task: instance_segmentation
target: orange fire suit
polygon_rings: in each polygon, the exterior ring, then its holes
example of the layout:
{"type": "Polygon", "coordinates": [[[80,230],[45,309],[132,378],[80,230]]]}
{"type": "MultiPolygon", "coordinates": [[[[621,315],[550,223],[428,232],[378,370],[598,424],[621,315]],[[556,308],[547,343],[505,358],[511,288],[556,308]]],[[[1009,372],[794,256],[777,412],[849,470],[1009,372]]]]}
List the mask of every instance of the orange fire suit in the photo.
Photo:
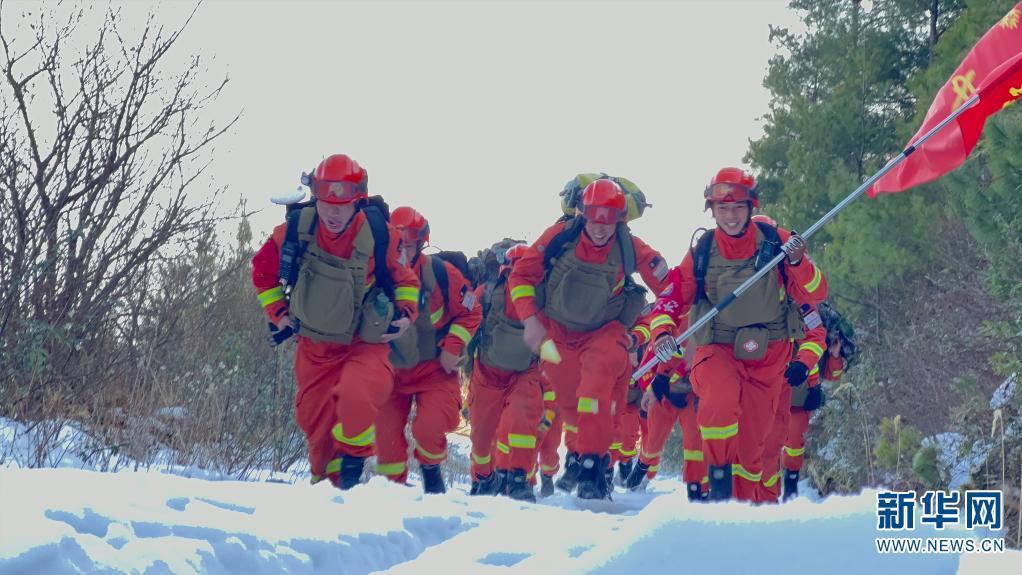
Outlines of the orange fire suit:
{"type": "Polygon", "coordinates": [[[614,440],[610,447],[612,465],[618,463],[629,463],[637,454],[637,448],[640,432],[640,416],[638,407],[621,400],[618,404],[617,414],[615,418],[615,429],[614,440]]]}
{"type": "MultiPolygon", "coordinates": [[[[757,360],[738,360],[731,344],[711,343],[697,348],[690,362],[691,380],[700,402],[697,416],[706,464],[710,466],[731,466],[734,481],[733,496],[740,500],[757,500],[759,484],[762,478],[762,461],[765,439],[773,423],[775,412],[784,383],[782,375],[791,356],[791,343],[787,338],[768,342],[765,355],[757,360]]],[[[654,307],[649,326],[653,341],[662,334],[670,334],[679,320],[695,302],[697,285],[694,275],[693,254],[689,251],[680,265],[669,273],[669,287],[661,294],[654,307]]],[[[813,306],[823,301],[827,294],[826,280],[807,255],[795,266],[784,259],[782,263],[787,279],[785,283],[777,273],[778,284],[797,305],[806,304],[813,306]]],[[[758,249],[755,227],[750,225],[741,235],[732,238],[719,229],[712,231],[719,255],[728,261],[753,259],[758,249]]],[[[777,228],[781,241],[788,241],[790,231],[777,228]]]]}
{"type": "MultiPolygon", "coordinates": [[[[412,425],[412,436],[415,441],[415,458],[423,465],[433,465],[445,462],[447,455],[447,434],[455,430],[460,420],[461,395],[458,371],[445,372],[438,358],[422,361],[412,368],[395,370],[393,390],[388,401],[380,410],[376,420],[378,435],[377,471],[394,481],[404,483],[407,477],[408,445],[404,431],[414,402],[415,416],[412,425]]],[[[439,343],[440,349],[460,356],[480,324],[482,311],[469,284],[457,267],[445,261],[448,279],[447,306],[439,283],[436,284],[421,313],[429,313],[438,334],[447,331],[439,343]]],[[[419,256],[413,264],[414,271],[420,276],[426,258],[419,256]]]]}
{"type": "MultiPolygon", "coordinates": [[[[535,300],[536,289],[545,279],[544,251],[553,238],[567,226],[564,222],[559,222],[545,231],[515,265],[509,280],[513,302],[521,318],[526,319],[538,314],[563,361],[557,365],[543,361],[541,365],[545,378],[553,384],[567,436],[566,441],[569,450],[582,454],[606,454],[612,442],[613,430],[612,402],[615,398],[615,388],[621,380],[627,384],[627,373],[630,368],[627,352],[632,343],[622,322],[611,320],[589,332],[574,331],[540,313],[535,300]]],[[[650,288],[658,291],[663,285],[667,269],[662,256],[637,237],[632,236],[637,270],[650,288]]],[[[612,237],[604,246],[595,246],[583,230],[574,248],[574,256],[583,263],[599,265],[607,262],[618,238],[612,237]]],[[[618,281],[614,293],[619,294],[624,284],[624,267],[618,270],[618,281]]]]}
{"type": "MultiPolygon", "coordinates": [[[[781,450],[788,432],[791,415],[791,386],[785,381],[782,386],[782,390],[775,413],[774,423],[764,443],[763,467],[759,500],[766,502],[776,502],[780,499],[781,485],[781,450]]],[[[810,368],[807,383],[811,388],[819,384],[818,371],[818,364],[826,345],[826,328],[821,324],[811,329],[807,329],[805,337],[797,342],[798,346],[794,360],[810,368]]]]}
{"type": "MultiPolygon", "coordinates": [[[[539,424],[546,409],[550,409],[551,417],[555,396],[539,372],[538,365],[534,363],[525,370],[517,372],[488,365],[477,352],[473,365],[468,394],[472,447],[472,469],[474,477],[488,477],[495,466],[500,469],[522,469],[531,477],[536,463],[538,446],[542,440],[539,424]]],[[[510,288],[506,282],[499,282],[497,289],[504,290],[505,310],[491,309],[491,313],[504,313],[511,321],[520,321],[514,306],[510,304],[510,288]]],[[[484,298],[486,286],[478,286],[476,295],[481,302],[484,298]]]]}
{"type": "MultiPolygon", "coordinates": [[[[341,456],[367,457],[372,455],[376,432],[374,423],[377,413],[391,393],[393,369],[388,358],[389,348],[386,343],[365,343],[356,334],[350,344],[315,340],[298,335],[293,369],[298,387],[295,401],[296,421],[306,437],[313,483],[327,477],[337,485],[341,456]]],[[[281,247],[284,243],[287,224],[275,226],[271,235],[252,259],[252,280],[269,320],[277,325],[287,313],[287,304],[278,277],[281,247]]],[[[419,280],[413,272],[399,263],[397,248],[400,238],[395,230],[390,227],[390,250],[385,264],[395,285],[395,305],[414,321],[417,315],[419,280]]],[[[325,251],[340,258],[352,258],[355,237],[367,222],[363,212],[357,212],[346,229],[335,235],[319,225],[315,231],[316,244],[325,251]]],[[[367,277],[371,281],[377,261],[369,257],[367,277]]]]}

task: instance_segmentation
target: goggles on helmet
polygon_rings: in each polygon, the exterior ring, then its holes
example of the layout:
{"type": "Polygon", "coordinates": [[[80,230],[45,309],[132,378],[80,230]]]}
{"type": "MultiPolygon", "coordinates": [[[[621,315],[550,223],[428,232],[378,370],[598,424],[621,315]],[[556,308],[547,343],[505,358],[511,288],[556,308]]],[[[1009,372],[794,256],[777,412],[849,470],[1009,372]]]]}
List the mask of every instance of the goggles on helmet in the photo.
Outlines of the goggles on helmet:
{"type": "Polygon", "coordinates": [[[749,189],[744,186],[728,183],[719,183],[708,186],[705,190],[704,195],[706,200],[710,202],[752,202],[753,198],[749,189]]]}
{"type": "Polygon", "coordinates": [[[604,224],[611,224],[624,221],[626,214],[626,210],[621,210],[613,207],[605,206],[582,206],[582,214],[586,221],[604,224]]]}
{"type": "Polygon", "coordinates": [[[395,228],[398,232],[402,242],[407,245],[416,245],[419,241],[424,241],[427,234],[426,228],[420,229],[411,228],[409,227],[399,226],[395,228]]]}
{"type": "Polygon", "coordinates": [[[317,200],[335,204],[340,204],[352,202],[365,193],[365,188],[363,184],[345,181],[336,181],[314,180],[312,184],[313,192],[317,200]]]}

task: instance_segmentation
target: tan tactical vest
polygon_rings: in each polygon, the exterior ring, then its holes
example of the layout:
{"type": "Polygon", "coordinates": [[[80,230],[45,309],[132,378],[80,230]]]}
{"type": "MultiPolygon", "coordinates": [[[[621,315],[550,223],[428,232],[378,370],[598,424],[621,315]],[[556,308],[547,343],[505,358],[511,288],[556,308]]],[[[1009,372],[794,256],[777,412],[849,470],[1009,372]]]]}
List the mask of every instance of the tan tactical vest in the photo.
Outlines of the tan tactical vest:
{"type": "MultiPolygon", "coordinates": [[[[366,222],[356,234],[351,258],[346,259],[327,253],[318,246],[315,235],[315,207],[305,207],[300,214],[298,229],[299,241],[307,244],[296,282],[290,293],[289,312],[297,321],[297,333],[309,339],[349,344],[356,332],[367,343],[378,343],[388,328],[393,312],[393,304],[380,289],[374,288],[366,295],[368,262],[373,253],[374,243],[371,228],[366,222]]],[[[386,265],[384,261],[376,265],[386,265]]]]}
{"type": "Polygon", "coordinates": [[[633,325],[645,303],[644,290],[623,290],[612,296],[617,284],[617,277],[622,268],[622,256],[620,244],[615,239],[606,263],[590,263],[579,260],[574,251],[578,240],[566,243],[561,255],[552,259],[552,268],[547,278],[537,290],[537,301],[547,316],[574,331],[583,332],[594,331],[608,322],[616,319],[628,326],[633,325]]]}
{"type": "Polygon", "coordinates": [[[524,331],[523,324],[508,317],[505,281],[498,281],[491,292],[489,308],[484,322],[478,350],[479,360],[488,366],[510,371],[519,372],[528,369],[537,358],[524,342],[524,331]]]}
{"type": "Polygon", "coordinates": [[[392,366],[398,369],[410,369],[422,362],[432,360],[439,355],[437,331],[434,321],[439,322],[445,310],[442,306],[436,313],[429,310],[432,293],[437,283],[431,260],[432,256],[421,254],[422,261],[420,276],[421,287],[420,292],[419,311],[416,321],[401,337],[394,341],[390,355],[392,366]]]}
{"type": "MultiPolygon", "coordinates": [[[[756,282],[692,336],[696,347],[713,343],[734,344],[739,331],[747,328],[764,332],[766,341],[802,338],[803,334],[797,308],[790,301],[783,286],[779,282],[779,270],[775,267],[756,282]]],[[[712,241],[705,281],[706,298],[699,297],[689,312],[689,323],[694,323],[704,315],[718,302],[755,274],[756,255],[744,260],[728,260],[721,255],[716,241],[712,241]]],[[[757,226],[755,230],[757,252],[765,237],[757,226]]]]}

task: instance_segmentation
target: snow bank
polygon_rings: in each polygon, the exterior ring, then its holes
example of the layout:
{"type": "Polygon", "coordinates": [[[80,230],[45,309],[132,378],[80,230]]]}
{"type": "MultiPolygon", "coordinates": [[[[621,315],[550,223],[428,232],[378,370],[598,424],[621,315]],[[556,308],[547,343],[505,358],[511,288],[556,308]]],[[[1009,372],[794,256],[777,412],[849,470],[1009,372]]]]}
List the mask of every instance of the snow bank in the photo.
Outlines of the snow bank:
{"type": "MultiPolygon", "coordinates": [[[[323,482],[317,486],[206,480],[145,472],[103,473],[71,469],[22,469],[0,468],[0,573],[332,573],[363,574],[386,570],[396,574],[579,573],[626,574],[663,572],[664,566],[680,571],[730,573],[755,572],[898,573],[902,575],[965,572],[1020,572],[1022,552],[985,557],[948,555],[878,555],[875,550],[875,493],[829,498],[818,504],[802,498],[786,505],[755,508],[740,504],[697,505],[688,503],[678,480],[656,480],[647,493],[615,493],[615,501],[585,503],[560,494],[533,505],[500,498],[470,498],[461,486],[442,496],[423,497],[418,486],[396,486],[379,477],[343,495],[323,482]]],[[[969,537],[966,531],[945,530],[944,536],[969,537]]],[[[910,537],[934,536],[933,530],[918,529],[910,537]]]]}

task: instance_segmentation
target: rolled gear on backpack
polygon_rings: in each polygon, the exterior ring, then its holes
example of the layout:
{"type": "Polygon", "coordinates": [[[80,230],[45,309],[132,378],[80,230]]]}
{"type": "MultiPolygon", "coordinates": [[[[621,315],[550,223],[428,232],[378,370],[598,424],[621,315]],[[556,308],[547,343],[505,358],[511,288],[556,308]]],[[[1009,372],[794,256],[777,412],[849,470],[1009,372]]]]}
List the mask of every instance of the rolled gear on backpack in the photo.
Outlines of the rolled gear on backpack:
{"type": "Polygon", "coordinates": [[[627,211],[625,222],[630,222],[641,217],[646,208],[653,206],[646,202],[646,196],[634,182],[625,178],[612,176],[602,173],[582,173],[566,183],[560,194],[562,213],[567,217],[575,217],[577,207],[579,206],[583,191],[588,184],[600,179],[610,179],[619,185],[625,194],[627,211]]]}
{"type": "Polygon", "coordinates": [[[827,339],[828,347],[840,342],[841,349],[840,353],[844,361],[844,371],[848,370],[857,359],[858,351],[854,329],[848,320],[826,301],[817,305],[817,309],[827,330],[827,339]]]}

